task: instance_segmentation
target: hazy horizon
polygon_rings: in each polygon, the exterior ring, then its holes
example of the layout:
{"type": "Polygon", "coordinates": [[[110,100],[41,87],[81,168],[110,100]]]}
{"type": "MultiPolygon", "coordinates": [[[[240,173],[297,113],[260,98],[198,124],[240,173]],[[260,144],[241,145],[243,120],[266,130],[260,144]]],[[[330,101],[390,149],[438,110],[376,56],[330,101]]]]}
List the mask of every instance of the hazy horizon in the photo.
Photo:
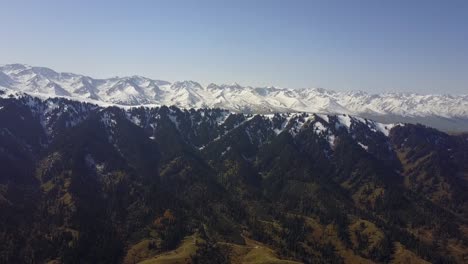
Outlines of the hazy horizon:
{"type": "Polygon", "coordinates": [[[139,1],[126,2],[102,1],[79,1],[4,1],[0,14],[9,24],[0,30],[6,41],[0,43],[1,64],[19,63],[50,68],[60,72],[71,72],[98,78],[139,75],[150,78],[170,81],[193,80],[205,85],[212,83],[238,83],[244,86],[262,87],[271,86],[286,88],[323,88],[336,91],[364,91],[370,93],[397,92],[425,94],[468,94],[468,32],[466,28],[468,21],[468,2],[464,1],[394,1],[390,2],[358,1],[352,3],[343,1],[290,1],[286,7],[283,1],[240,1],[223,3],[218,1],[139,1]]]}

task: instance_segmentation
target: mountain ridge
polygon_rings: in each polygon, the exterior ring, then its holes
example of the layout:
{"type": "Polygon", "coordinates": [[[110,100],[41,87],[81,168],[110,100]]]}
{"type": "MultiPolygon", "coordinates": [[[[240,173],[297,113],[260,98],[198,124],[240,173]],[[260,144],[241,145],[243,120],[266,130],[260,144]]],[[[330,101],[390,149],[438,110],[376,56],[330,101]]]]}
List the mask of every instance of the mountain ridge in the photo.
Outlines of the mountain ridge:
{"type": "Polygon", "coordinates": [[[95,79],[88,76],[71,73],[60,73],[45,67],[34,67],[22,64],[7,64],[0,67],[0,87],[18,91],[52,97],[67,97],[77,100],[92,100],[103,103],[127,106],[146,105],[174,105],[181,108],[221,108],[236,112],[245,113],[305,112],[310,113],[345,114],[372,118],[382,122],[389,118],[411,123],[418,122],[448,131],[468,131],[468,95],[423,95],[412,93],[393,93],[371,94],[361,91],[338,92],[321,88],[288,89],[288,88],[242,86],[236,83],[232,84],[211,84],[204,86],[194,81],[177,81],[173,83],[161,80],[156,80],[136,75],[125,77],[115,77],[104,79],[95,79]]]}
{"type": "Polygon", "coordinates": [[[127,107],[103,106],[61,98],[42,99],[25,94],[15,97],[5,93],[0,99],[0,236],[0,263],[44,262],[67,263],[131,263],[156,260],[165,254],[172,254],[185,245],[186,237],[191,238],[193,250],[183,263],[241,263],[251,253],[237,251],[252,242],[271,253],[274,258],[309,263],[379,263],[400,262],[464,263],[468,252],[467,135],[450,135],[422,125],[402,124],[388,125],[345,114],[334,115],[301,113],[245,114],[219,109],[181,109],[174,106],[148,107],[127,107]]]}

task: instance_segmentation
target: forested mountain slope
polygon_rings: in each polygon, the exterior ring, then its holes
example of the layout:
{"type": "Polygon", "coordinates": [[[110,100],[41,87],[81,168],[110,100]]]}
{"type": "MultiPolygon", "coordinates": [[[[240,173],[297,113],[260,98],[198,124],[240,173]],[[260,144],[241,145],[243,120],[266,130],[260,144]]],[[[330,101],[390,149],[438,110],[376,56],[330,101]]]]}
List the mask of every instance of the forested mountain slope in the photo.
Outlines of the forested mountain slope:
{"type": "Polygon", "coordinates": [[[25,95],[0,98],[0,255],[0,263],[168,263],[176,261],[191,263],[385,263],[389,262],[400,263],[465,263],[468,259],[468,137],[464,135],[450,135],[421,125],[401,124],[386,125],[354,116],[292,113],[261,115],[240,114],[218,109],[182,110],[176,107],[128,108],[106,107],[58,98],[44,100],[25,95]]]}

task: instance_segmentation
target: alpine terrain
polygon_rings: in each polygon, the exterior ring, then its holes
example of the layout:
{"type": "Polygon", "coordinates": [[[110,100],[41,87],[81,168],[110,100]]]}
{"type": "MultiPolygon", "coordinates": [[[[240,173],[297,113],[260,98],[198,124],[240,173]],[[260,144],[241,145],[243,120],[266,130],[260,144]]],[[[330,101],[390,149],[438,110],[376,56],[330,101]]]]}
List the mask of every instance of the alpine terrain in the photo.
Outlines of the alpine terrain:
{"type": "Polygon", "coordinates": [[[369,118],[385,123],[405,122],[410,123],[420,123],[449,132],[468,131],[468,94],[456,96],[450,95],[425,95],[396,93],[376,94],[370,94],[363,92],[336,92],[320,88],[292,89],[269,87],[245,87],[238,84],[226,85],[209,84],[205,87],[195,81],[184,81],[171,83],[166,81],[149,79],[141,76],[117,77],[106,79],[96,79],[86,76],[70,73],[60,73],[44,67],[35,67],[19,64],[0,65],[0,87],[34,94],[47,97],[65,97],[90,102],[129,106],[142,105],[173,105],[183,109],[197,108],[221,108],[240,113],[261,113],[298,112],[336,114],[349,114],[369,118]]]}
{"type": "Polygon", "coordinates": [[[315,89],[300,90],[211,85],[204,87],[192,81],[171,83],[136,76],[101,80],[75,74],[55,72],[49,69],[19,65],[7,65],[0,68],[0,188],[0,263],[421,263],[466,263],[468,259],[468,134],[450,134],[419,124],[411,124],[401,120],[393,123],[372,121],[366,115],[387,119],[402,117],[414,120],[441,120],[466,125],[468,97],[464,96],[346,93],[315,89]]]}

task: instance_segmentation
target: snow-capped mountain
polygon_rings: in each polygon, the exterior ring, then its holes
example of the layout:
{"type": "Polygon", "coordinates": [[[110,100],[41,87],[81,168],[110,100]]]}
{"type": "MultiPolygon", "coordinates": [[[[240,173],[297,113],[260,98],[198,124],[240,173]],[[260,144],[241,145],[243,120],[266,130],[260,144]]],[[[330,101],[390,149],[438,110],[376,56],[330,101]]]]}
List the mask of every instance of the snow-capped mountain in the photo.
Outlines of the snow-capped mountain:
{"type": "Polygon", "coordinates": [[[399,121],[424,123],[449,130],[456,130],[468,128],[468,95],[427,95],[398,93],[370,94],[362,91],[352,92],[339,92],[318,88],[294,89],[267,87],[258,87],[242,86],[238,84],[226,85],[210,84],[205,87],[195,81],[183,81],[171,83],[166,81],[150,79],[142,76],[116,77],[105,79],[95,79],[91,77],[70,73],[60,73],[44,67],[36,67],[20,64],[9,64],[0,67],[0,87],[48,97],[69,97],[74,99],[130,106],[139,105],[173,105],[183,108],[200,108],[204,107],[221,108],[236,112],[251,113],[295,112],[348,114],[374,118],[380,121],[394,122],[399,121]]]}
{"type": "MultiPolygon", "coordinates": [[[[269,137],[275,137],[284,132],[294,137],[303,130],[310,130],[319,137],[326,140],[332,146],[335,138],[339,136],[338,132],[342,129],[348,133],[352,134],[354,139],[358,140],[359,136],[355,134],[357,130],[365,129],[367,136],[377,134],[388,137],[390,131],[393,127],[406,125],[401,123],[393,124],[383,124],[372,120],[344,114],[334,115],[307,113],[244,114],[231,112],[227,110],[203,108],[194,111],[173,107],[135,107],[127,108],[103,107],[89,103],[56,98],[42,99],[25,94],[13,98],[11,93],[0,96],[0,113],[2,114],[6,111],[11,114],[12,105],[27,109],[40,125],[46,137],[52,138],[63,129],[73,128],[94,115],[98,115],[101,122],[110,130],[117,123],[115,115],[119,115],[132,123],[148,132],[155,133],[156,129],[165,121],[174,126],[179,133],[187,135],[186,142],[201,150],[211,142],[219,140],[232,131],[241,127],[248,136],[249,140],[255,141],[259,144],[269,137]],[[202,139],[198,139],[207,127],[209,127],[210,135],[202,139]]],[[[15,108],[17,112],[22,112],[15,108]]]]}
{"type": "MultiPolygon", "coordinates": [[[[346,114],[285,113],[265,114],[236,113],[220,109],[184,109],[173,106],[155,106],[109,107],[63,98],[42,98],[11,90],[0,91],[0,224],[0,237],[12,238],[0,244],[0,263],[16,263],[73,260],[82,252],[87,252],[87,263],[128,263],[128,256],[136,256],[136,247],[149,250],[145,241],[154,241],[155,254],[171,254],[164,241],[174,241],[172,234],[180,240],[195,232],[194,238],[201,237],[220,240],[219,249],[227,245],[226,254],[245,246],[243,238],[280,242],[256,244],[270,246],[269,252],[295,252],[299,242],[304,256],[312,260],[291,263],[339,262],[350,254],[373,263],[386,262],[374,256],[387,255],[386,259],[395,260],[401,251],[386,248],[395,245],[430,263],[462,263],[468,248],[463,242],[468,239],[462,231],[468,219],[468,135],[450,135],[422,125],[406,124],[386,124],[346,114]],[[108,261],[94,256],[95,248],[106,251],[105,256],[120,256],[108,261]],[[367,239],[371,232],[377,243],[353,242],[367,239]],[[123,241],[110,246],[102,248],[103,241],[123,241]],[[336,250],[323,234],[341,248],[336,250]],[[173,227],[163,228],[173,220],[173,227]],[[451,252],[448,247],[461,248],[451,252]],[[278,208],[288,213],[278,214],[278,208]],[[160,220],[165,215],[172,218],[160,220]]],[[[180,97],[180,103],[193,98],[196,105],[203,94],[194,93],[201,88],[195,83],[181,83],[174,86],[182,91],[190,84],[191,97],[180,97]]],[[[200,261],[199,263],[224,263],[224,261],[200,261]]],[[[204,249],[203,241],[194,245],[204,249]]]]}

